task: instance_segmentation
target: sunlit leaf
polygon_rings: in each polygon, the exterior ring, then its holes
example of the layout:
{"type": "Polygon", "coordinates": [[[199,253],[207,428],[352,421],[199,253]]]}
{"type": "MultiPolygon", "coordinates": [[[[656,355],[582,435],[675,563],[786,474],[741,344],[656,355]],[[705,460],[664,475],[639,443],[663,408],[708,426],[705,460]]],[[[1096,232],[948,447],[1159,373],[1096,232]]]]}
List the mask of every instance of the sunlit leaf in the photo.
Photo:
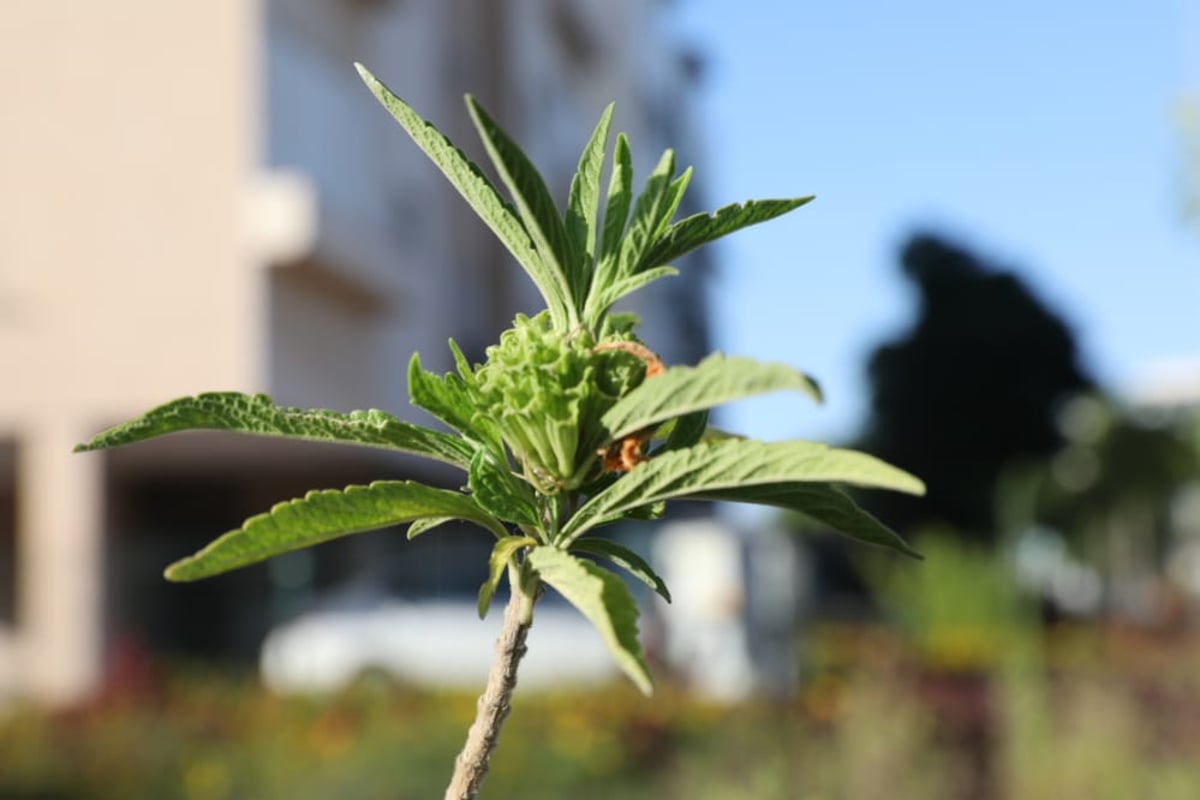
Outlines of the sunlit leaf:
{"type": "Polygon", "coordinates": [[[890,548],[920,559],[921,554],[908,545],[901,536],[859,506],[844,492],[834,486],[818,483],[779,483],[718,490],[697,495],[697,499],[766,505],[801,513],[845,535],[862,542],[890,548]]]}
{"type": "Polygon", "coordinates": [[[575,541],[571,548],[571,552],[581,552],[605,558],[625,570],[631,575],[660,595],[666,602],[672,602],[668,588],[663,580],[641,556],[632,550],[611,540],[594,537],[584,537],[575,541]]]}
{"type": "Polygon", "coordinates": [[[176,562],[166,569],[166,578],[177,581],[191,581],[236,569],[286,552],[311,546],[347,535],[392,526],[422,518],[448,516],[473,522],[502,537],[507,534],[500,522],[487,515],[469,496],[408,481],[379,481],[366,486],[350,486],[343,490],[311,491],[303,497],[276,504],[267,512],[250,518],[238,529],[226,533],[195,554],[176,562]]]}
{"type": "Polygon", "coordinates": [[[752,359],[713,354],[695,366],[672,366],[660,375],[646,381],[618,401],[602,418],[602,423],[614,440],[641,429],[682,415],[765,393],[786,390],[802,391],[820,402],[820,389],[812,379],[784,364],[759,362],[752,359]]]}
{"type": "Polygon", "coordinates": [[[544,546],[531,549],[526,559],[543,582],[552,587],[580,611],[599,631],[616,663],[644,694],[652,693],[652,679],[643,658],[637,623],[639,613],[636,603],[622,580],[611,572],[553,547],[544,546]]]}
{"type": "Polygon", "coordinates": [[[180,431],[199,429],[376,447],[420,455],[467,469],[476,448],[460,438],[407,423],[379,410],[355,411],[348,413],[277,406],[264,394],[251,395],[232,392],[221,392],[181,398],[158,407],[135,419],[102,431],[89,442],[75,447],[77,453],[129,444],[180,431]]]}
{"type": "Polygon", "coordinates": [[[743,228],[778,217],[813,200],[812,196],[789,199],[751,200],[741,204],[734,203],[723,207],[711,214],[703,213],[690,216],[669,227],[642,256],[635,272],[671,263],[683,255],[703,245],[743,228]]]}
{"type": "Polygon", "coordinates": [[[577,321],[573,290],[569,281],[576,258],[566,228],[552,197],[541,176],[522,150],[509,137],[471,95],[466,98],[468,108],[487,152],[502,180],[512,196],[543,265],[546,278],[556,284],[555,292],[568,300],[567,325],[556,324],[559,329],[572,328],[577,321]]]}
{"type": "Polygon", "coordinates": [[[855,451],[831,448],[821,443],[802,441],[762,442],[755,440],[727,439],[701,443],[689,448],[668,452],[644,462],[597,494],[578,510],[562,529],[559,541],[569,544],[592,527],[617,518],[629,510],[654,502],[700,495],[723,489],[788,482],[834,482],[920,494],[925,488],[918,479],[871,456],[855,451]]]}
{"type": "Polygon", "coordinates": [[[454,187],[527,272],[542,294],[557,325],[565,327],[569,323],[572,306],[570,293],[565,284],[565,276],[557,272],[552,262],[545,262],[517,214],[500,196],[481,170],[430,123],[426,121],[360,64],[355,64],[360,76],[379,101],[404,129],[418,146],[443,173],[454,187]]]}
{"type": "Polygon", "coordinates": [[[498,540],[494,546],[489,559],[489,572],[487,580],[482,584],[479,592],[477,608],[480,619],[484,619],[487,615],[493,597],[497,589],[501,578],[513,555],[524,548],[537,546],[537,541],[529,537],[508,536],[498,540]]]}

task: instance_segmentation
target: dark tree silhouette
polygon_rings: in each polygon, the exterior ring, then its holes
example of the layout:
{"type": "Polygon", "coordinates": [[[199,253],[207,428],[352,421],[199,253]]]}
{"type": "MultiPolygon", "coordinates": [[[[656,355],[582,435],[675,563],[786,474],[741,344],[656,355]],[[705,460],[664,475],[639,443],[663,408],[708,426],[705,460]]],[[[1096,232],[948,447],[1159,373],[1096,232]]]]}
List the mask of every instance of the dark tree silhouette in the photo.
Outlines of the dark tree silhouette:
{"type": "Polygon", "coordinates": [[[1080,366],[1071,330],[1016,275],[998,270],[966,250],[931,235],[917,235],[904,246],[901,257],[902,270],[919,292],[918,318],[912,329],[897,341],[880,346],[868,363],[872,397],[869,427],[861,443],[867,450],[924,478],[929,489],[926,498],[870,498],[872,507],[904,530],[929,522],[947,524],[966,535],[990,542],[994,539],[994,491],[1002,470],[1015,461],[1048,456],[1062,443],[1054,419],[1059,402],[1073,393],[1090,388],[1091,382],[1080,366]]]}

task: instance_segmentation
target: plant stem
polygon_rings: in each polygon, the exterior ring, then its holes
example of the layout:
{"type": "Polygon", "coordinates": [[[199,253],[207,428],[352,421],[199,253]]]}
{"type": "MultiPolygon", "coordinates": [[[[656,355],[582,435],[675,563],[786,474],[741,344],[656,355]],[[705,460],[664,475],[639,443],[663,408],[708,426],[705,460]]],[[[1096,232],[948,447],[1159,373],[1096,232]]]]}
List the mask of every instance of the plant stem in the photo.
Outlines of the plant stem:
{"type": "Polygon", "coordinates": [[[526,651],[526,639],[532,623],[532,610],[537,594],[536,585],[532,587],[522,585],[524,581],[516,580],[518,570],[510,569],[511,596],[505,610],[502,628],[496,644],[496,657],[489,674],[486,688],[478,699],[476,718],[469,730],[464,747],[456,759],[454,773],[445,795],[445,800],[473,800],[477,795],[488,769],[490,759],[498,740],[501,727],[511,708],[511,697],[516,685],[518,664],[526,651]]]}

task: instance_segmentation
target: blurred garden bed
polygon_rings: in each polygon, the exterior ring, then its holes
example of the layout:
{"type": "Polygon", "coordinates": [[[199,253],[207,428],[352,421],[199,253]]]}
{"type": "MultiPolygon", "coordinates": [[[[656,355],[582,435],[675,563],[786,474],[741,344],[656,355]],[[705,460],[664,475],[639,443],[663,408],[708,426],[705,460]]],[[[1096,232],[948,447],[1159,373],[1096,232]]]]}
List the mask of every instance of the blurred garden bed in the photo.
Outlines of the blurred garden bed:
{"type": "MultiPolygon", "coordinates": [[[[627,687],[524,694],[516,705],[485,790],[491,798],[764,798],[1120,798],[1191,799],[1200,792],[1200,639],[1184,632],[1122,628],[1015,629],[999,640],[973,631],[951,660],[884,627],[827,625],[809,635],[804,682],[794,697],[729,706],[703,702],[667,682],[649,702],[627,687]]],[[[113,690],[85,708],[55,713],[10,708],[0,720],[0,798],[187,798],[425,798],[439,796],[473,709],[474,695],[415,691],[370,675],[342,693],[320,697],[281,697],[263,691],[253,677],[177,669],[113,690]]]]}

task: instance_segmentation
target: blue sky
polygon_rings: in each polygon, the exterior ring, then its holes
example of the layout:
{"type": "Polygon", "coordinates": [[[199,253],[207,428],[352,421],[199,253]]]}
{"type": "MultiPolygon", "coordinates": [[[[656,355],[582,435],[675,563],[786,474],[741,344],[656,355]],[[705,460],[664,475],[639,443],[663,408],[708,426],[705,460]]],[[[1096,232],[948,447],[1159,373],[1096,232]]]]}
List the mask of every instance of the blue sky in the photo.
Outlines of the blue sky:
{"type": "Polygon", "coordinates": [[[896,268],[896,247],[915,229],[940,232],[1017,271],[1076,328],[1086,363],[1103,382],[1119,390],[1135,382],[1156,360],[1200,355],[1200,220],[1189,227],[1182,217],[1179,139],[1173,114],[1184,93],[1200,91],[1200,9],[1189,0],[966,3],[938,0],[880,3],[788,1],[733,4],[716,0],[691,0],[672,6],[672,26],[707,56],[701,113],[708,150],[700,173],[710,206],[753,197],[817,194],[818,200],[787,217],[737,234],[717,247],[722,269],[713,286],[718,345],[728,352],[786,361],[816,376],[826,389],[827,405],[816,409],[799,397],[768,398],[736,406],[721,421],[739,430],[764,437],[842,438],[855,432],[866,409],[865,359],[877,344],[903,330],[912,318],[912,299],[896,268]]]}

